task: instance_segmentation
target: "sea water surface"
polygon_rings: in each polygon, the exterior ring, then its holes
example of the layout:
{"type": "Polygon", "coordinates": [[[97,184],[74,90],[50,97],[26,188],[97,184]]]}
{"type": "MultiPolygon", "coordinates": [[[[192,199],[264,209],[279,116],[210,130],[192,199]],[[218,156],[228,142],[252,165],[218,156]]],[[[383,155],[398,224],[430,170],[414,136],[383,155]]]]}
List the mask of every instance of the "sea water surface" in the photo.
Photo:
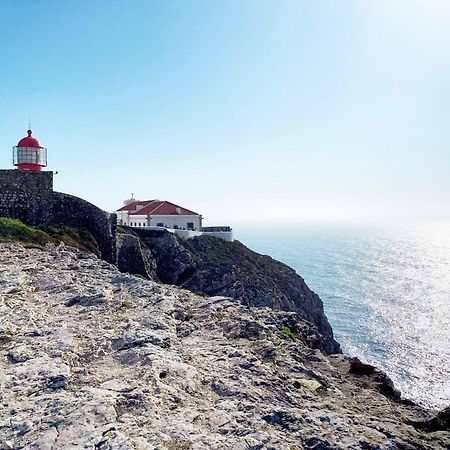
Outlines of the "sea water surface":
{"type": "Polygon", "coordinates": [[[280,260],[294,268],[323,300],[325,311],[344,352],[380,367],[389,375],[405,397],[431,408],[441,408],[450,405],[450,222],[435,222],[403,226],[308,226],[304,225],[280,227],[235,226],[236,238],[251,248],[280,260]]]}

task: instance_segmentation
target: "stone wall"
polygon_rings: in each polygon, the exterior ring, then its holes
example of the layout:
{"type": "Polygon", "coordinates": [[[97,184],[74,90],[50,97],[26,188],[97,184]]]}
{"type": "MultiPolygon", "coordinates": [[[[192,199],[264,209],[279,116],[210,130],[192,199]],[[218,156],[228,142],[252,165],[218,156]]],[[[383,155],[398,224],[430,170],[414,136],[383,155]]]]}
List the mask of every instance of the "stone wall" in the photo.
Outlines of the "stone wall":
{"type": "Polygon", "coordinates": [[[0,216],[20,219],[24,222],[33,225],[65,225],[77,228],[86,228],[97,240],[102,258],[111,263],[116,263],[116,216],[106,212],[86,201],[74,196],[53,191],[53,172],[46,172],[11,170],[0,170],[0,216]]]}
{"type": "Polygon", "coordinates": [[[53,192],[52,199],[51,223],[54,225],[65,225],[76,228],[84,228],[90,231],[98,242],[102,258],[109,262],[116,263],[116,215],[107,213],[94,205],[80,198],[71,195],[58,192],[53,192]]]}
{"type": "Polygon", "coordinates": [[[31,225],[37,225],[49,222],[53,190],[53,172],[47,172],[9,170],[0,170],[0,216],[15,218],[19,219],[31,225]]]}

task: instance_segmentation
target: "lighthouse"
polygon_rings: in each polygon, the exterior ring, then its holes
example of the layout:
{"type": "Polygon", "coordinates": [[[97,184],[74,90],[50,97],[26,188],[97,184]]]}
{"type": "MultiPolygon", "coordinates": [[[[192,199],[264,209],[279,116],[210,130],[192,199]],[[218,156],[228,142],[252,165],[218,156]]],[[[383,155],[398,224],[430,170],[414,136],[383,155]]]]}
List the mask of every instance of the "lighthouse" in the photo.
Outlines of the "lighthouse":
{"type": "Polygon", "coordinates": [[[19,170],[27,170],[40,171],[47,166],[47,149],[41,145],[37,139],[32,136],[32,132],[29,128],[27,132],[27,137],[22,138],[14,148],[13,146],[13,164],[18,167],[19,170]]]}

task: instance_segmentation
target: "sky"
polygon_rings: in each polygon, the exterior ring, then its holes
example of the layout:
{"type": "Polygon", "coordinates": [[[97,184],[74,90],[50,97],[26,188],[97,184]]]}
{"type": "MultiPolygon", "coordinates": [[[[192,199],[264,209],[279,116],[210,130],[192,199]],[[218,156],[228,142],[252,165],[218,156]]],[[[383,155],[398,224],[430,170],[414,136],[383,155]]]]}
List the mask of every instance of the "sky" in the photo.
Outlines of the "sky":
{"type": "Polygon", "coordinates": [[[166,199],[203,214],[206,225],[242,223],[270,224],[397,221],[450,218],[450,0],[306,0],[158,0],[59,0],[0,0],[0,168],[11,168],[11,149],[26,132],[29,120],[34,134],[48,150],[49,170],[57,171],[54,189],[81,197],[111,212],[133,193],[137,199],[166,199]]]}

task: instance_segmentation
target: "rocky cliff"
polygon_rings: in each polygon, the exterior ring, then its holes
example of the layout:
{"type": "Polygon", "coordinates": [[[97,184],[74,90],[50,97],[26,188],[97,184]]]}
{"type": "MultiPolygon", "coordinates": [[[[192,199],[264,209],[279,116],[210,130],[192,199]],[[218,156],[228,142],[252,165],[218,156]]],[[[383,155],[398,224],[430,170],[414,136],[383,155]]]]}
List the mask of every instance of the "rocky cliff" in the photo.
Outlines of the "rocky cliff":
{"type": "Polygon", "coordinates": [[[301,319],[297,313],[264,307],[252,308],[232,298],[206,296],[119,272],[117,268],[93,256],[68,247],[50,247],[49,251],[27,249],[15,244],[0,244],[0,449],[70,450],[74,449],[121,450],[136,449],[181,450],[227,449],[231,450],[372,449],[444,449],[450,446],[448,412],[435,416],[417,406],[398,400],[398,394],[387,377],[376,369],[338,354],[328,356],[319,350],[321,337],[312,323],[301,319]]]}
{"type": "Polygon", "coordinates": [[[212,237],[201,237],[183,241],[167,231],[134,230],[128,229],[126,234],[120,234],[118,246],[118,266],[122,271],[141,274],[163,282],[178,285],[194,292],[235,298],[245,305],[259,307],[267,306],[277,310],[296,312],[303,319],[315,324],[322,337],[321,349],[329,353],[340,353],[339,345],[333,338],[332,329],[324,313],[323,304],[319,296],[309,289],[304,280],[290,267],[269,257],[254,252],[238,241],[228,242],[212,237]]]}

